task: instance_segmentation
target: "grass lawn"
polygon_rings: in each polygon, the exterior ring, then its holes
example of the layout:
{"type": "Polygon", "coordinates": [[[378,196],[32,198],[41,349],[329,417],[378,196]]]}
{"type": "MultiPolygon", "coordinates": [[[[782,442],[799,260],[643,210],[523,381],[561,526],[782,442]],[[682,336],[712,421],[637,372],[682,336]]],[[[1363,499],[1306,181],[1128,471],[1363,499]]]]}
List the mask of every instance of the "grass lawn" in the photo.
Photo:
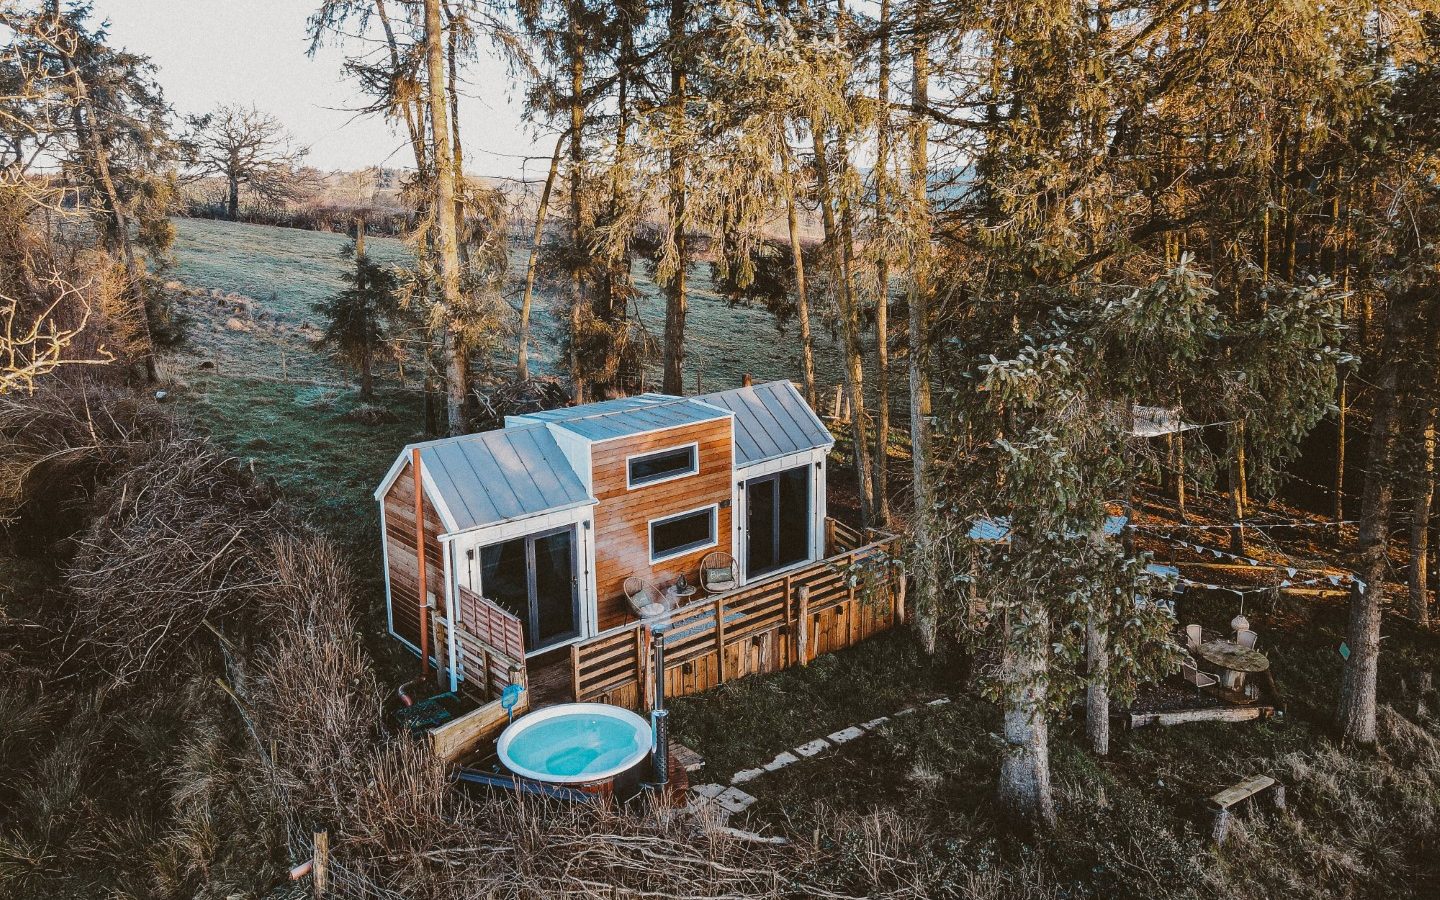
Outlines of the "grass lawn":
{"type": "MultiPolygon", "coordinates": [[[[995,812],[994,789],[1002,750],[998,709],[963,688],[959,661],[930,663],[906,633],[891,633],[795,670],[733,682],[709,693],[673,701],[673,733],[707,759],[701,780],[726,780],[732,772],[770,760],[776,752],[944,692],[953,703],[921,709],[840,747],[743,785],[759,801],[742,818],[747,827],[799,835],[838,834],[837,840],[896,841],[896,851],[924,861],[927,880],[954,884],[957,895],[998,872],[1024,896],[1118,897],[1301,896],[1422,896],[1421,886],[1440,887],[1440,730],[1428,715],[1417,715],[1416,677],[1440,664],[1433,637],[1390,628],[1388,676],[1382,685],[1383,753],[1345,753],[1331,741],[1328,720],[1338,688],[1343,610],[1332,605],[1251,610],[1288,706],[1284,716],[1264,723],[1198,724],[1114,733],[1108,759],[1090,754],[1078,721],[1051,722],[1051,754],[1060,824],[1040,842],[1011,832],[995,812]],[[1271,774],[1288,786],[1290,811],[1282,816],[1259,802],[1239,820],[1222,852],[1212,846],[1205,797],[1254,773],[1271,774]]],[[[1200,598],[1186,614],[1209,625],[1233,615],[1233,598],[1200,598]]]]}

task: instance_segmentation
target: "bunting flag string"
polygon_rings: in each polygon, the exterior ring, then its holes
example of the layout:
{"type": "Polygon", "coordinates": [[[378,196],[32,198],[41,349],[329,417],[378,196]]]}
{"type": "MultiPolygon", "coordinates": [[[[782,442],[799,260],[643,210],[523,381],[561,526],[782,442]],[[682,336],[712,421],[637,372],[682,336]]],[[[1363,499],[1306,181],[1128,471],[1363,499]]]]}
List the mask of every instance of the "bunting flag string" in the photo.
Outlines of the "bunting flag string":
{"type": "MultiPolygon", "coordinates": [[[[1200,523],[1168,523],[1163,526],[1166,531],[1189,530],[1229,530],[1239,527],[1249,530],[1257,530],[1283,528],[1324,528],[1359,524],[1359,520],[1348,519],[1335,521],[1246,522],[1237,522],[1216,524],[1200,523]]],[[[1166,536],[1153,526],[1138,525],[1134,528],[1162,536],[1166,536]]]]}
{"type": "Polygon", "coordinates": [[[1338,587],[1341,583],[1354,583],[1361,586],[1359,590],[1364,591],[1363,583],[1351,576],[1333,575],[1323,575],[1306,579],[1296,580],[1288,577],[1275,585],[1245,588],[1237,588],[1205,582],[1183,577],[1179,578],[1177,582],[1186,586],[1199,588],[1204,590],[1229,592],[1241,597],[1251,594],[1263,593],[1293,587],[1313,586],[1328,582],[1338,587]]]}
{"type": "MultiPolygon", "coordinates": [[[[1208,554],[1217,559],[1228,559],[1254,566],[1278,569],[1286,573],[1287,578],[1280,586],[1297,586],[1307,584],[1317,584],[1325,580],[1337,587],[1343,584],[1353,584],[1363,594],[1368,586],[1353,573],[1330,573],[1319,570],[1304,570],[1298,567],[1265,562],[1256,558],[1237,554],[1150,531],[1142,527],[1137,529],[1167,541],[1175,546],[1203,556],[1208,554]],[[1307,581],[1294,581],[1298,575],[1315,576],[1307,581]]],[[[1181,578],[1183,582],[1213,590],[1227,590],[1242,595],[1246,592],[1272,590],[1273,586],[1249,589],[1239,589],[1192,581],[1181,578]]]]}

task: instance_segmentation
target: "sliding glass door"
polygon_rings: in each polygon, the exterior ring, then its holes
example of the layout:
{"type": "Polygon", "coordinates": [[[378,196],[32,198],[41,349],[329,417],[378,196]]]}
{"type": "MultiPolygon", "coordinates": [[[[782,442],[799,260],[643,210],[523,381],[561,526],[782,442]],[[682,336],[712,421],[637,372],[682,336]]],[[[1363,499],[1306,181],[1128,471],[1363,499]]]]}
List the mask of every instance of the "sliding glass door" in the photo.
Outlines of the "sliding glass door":
{"type": "Polygon", "coordinates": [[[575,530],[571,526],[486,546],[481,548],[481,594],[520,618],[523,625],[526,650],[532,652],[580,636],[575,530]]]}
{"type": "Polygon", "coordinates": [[[746,577],[753,578],[809,559],[811,514],[811,469],[808,465],[746,481],[746,577]]]}

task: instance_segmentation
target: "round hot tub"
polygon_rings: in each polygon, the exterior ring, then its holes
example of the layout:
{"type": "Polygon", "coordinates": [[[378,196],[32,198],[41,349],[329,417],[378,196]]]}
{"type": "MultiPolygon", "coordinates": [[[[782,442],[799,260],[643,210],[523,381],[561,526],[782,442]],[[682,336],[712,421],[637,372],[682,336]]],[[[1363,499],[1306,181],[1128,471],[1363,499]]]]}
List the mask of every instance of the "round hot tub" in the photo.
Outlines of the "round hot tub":
{"type": "Polygon", "coordinates": [[[496,748],[500,762],[511,772],[521,777],[543,782],[575,786],[592,786],[621,793],[638,784],[641,765],[650,753],[653,743],[652,728],[645,719],[628,710],[607,704],[571,703],[548,707],[524,716],[510,724],[500,736],[496,748]]]}

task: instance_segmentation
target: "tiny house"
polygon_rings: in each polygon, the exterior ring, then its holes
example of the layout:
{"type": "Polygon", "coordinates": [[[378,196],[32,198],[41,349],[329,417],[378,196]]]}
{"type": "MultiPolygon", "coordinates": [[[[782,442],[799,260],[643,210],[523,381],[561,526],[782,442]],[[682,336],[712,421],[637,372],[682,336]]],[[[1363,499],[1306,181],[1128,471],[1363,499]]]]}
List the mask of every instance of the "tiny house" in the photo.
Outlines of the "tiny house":
{"type": "Polygon", "coordinates": [[[803,569],[827,555],[826,461],[834,439],[791,382],[781,381],[692,397],[647,394],[508,418],[502,429],[410,445],[401,452],[374,494],[380,506],[389,632],[449,678],[452,690],[470,680],[484,694],[487,679],[496,677],[487,648],[510,648],[499,655],[520,661],[595,639],[637,622],[625,594],[626,579],[639,578],[663,587],[681,580],[695,585],[702,560],[718,551],[732,556],[739,587],[803,569]]]}

